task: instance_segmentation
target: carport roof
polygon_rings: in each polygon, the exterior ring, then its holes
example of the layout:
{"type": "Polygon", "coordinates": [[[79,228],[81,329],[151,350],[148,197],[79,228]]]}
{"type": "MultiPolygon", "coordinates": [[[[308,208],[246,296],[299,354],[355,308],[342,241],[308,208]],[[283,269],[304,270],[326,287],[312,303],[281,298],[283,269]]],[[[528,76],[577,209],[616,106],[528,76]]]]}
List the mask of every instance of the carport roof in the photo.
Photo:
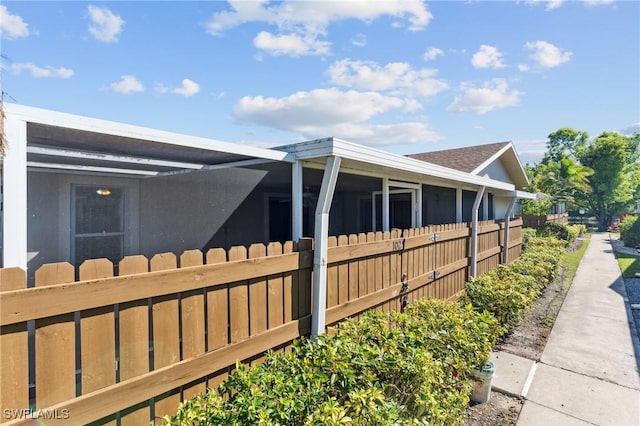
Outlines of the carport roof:
{"type": "Polygon", "coordinates": [[[141,127],[13,104],[5,104],[8,118],[26,122],[27,132],[27,161],[30,169],[63,169],[71,171],[84,171],[149,176],[195,170],[268,161],[292,162],[291,156],[279,151],[236,144],[141,127]]]}

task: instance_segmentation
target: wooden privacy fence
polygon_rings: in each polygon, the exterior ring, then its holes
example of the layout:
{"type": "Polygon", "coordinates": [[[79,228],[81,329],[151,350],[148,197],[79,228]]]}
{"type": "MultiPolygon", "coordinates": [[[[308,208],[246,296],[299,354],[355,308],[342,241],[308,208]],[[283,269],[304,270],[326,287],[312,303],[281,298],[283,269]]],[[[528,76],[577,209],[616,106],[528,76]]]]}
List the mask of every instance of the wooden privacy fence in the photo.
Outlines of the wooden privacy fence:
{"type": "MultiPolygon", "coordinates": [[[[174,413],[180,400],[187,399],[224,379],[237,360],[260,361],[266,349],[283,350],[295,338],[309,334],[313,265],[312,240],[305,239],[296,244],[289,242],[211,250],[205,254],[195,249],[177,257],[171,253],[157,254],[149,260],[143,256],[127,256],[118,265],[119,276],[114,276],[114,265],[106,259],[88,260],[79,267],[79,281],[74,281],[75,269],[67,263],[45,264],[35,274],[35,287],[27,288],[25,271],[17,268],[0,269],[0,344],[1,358],[0,395],[1,421],[9,425],[32,424],[34,417],[53,425],[61,423],[131,425],[147,424],[155,418],[174,413]]],[[[328,255],[327,324],[332,324],[370,309],[398,310],[409,301],[426,296],[453,298],[463,291],[469,264],[470,230],[468,224],[451,224],[408,230],[330,237],[328,255]]],[[[487,271],[499,264],[504,237],[504,224],[491,221],[479,224],[478,272],[487,271]]],[[[511,221],[509,259],[516,259],[520,255],[522,221],[511,221]]]]}
{"type": "Polygon", "coordinates": [[[553,222],[562,224],[567,225],[569,224],[569,213],[559,213],[561,214],[536,215],[523,215],[522,218],[523,223],[523,227],[538,229],[542,229],[546,223],[553,222]]]}

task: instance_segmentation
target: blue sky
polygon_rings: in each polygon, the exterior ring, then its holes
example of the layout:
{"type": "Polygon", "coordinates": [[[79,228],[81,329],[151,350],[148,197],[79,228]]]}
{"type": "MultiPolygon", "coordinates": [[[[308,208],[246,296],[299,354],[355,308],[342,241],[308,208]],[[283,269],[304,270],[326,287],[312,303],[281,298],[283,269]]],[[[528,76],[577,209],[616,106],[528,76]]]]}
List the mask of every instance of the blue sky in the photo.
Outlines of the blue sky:
{"type": "Polygon", "coordinates": [[[331,136],[401,154],[512,140],[524,162],[539,160],[548,134],[564,126],[587,131],[593,137],[606,130],[629,134],[640,129],[640,2],[597,0],[580,2],[550,1],[332,1],[58,2],[3,1],[0,5],[2,68],[2,89],[9,102],[250,145],[271,146],[331,136]]]}

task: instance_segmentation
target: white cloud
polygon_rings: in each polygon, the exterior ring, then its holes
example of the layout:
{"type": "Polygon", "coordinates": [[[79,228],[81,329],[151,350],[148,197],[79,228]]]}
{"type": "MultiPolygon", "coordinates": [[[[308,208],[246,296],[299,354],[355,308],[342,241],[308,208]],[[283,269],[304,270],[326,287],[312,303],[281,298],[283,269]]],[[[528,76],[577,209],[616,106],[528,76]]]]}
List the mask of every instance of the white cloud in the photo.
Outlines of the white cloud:
{"type": "Polygon", "coordinates": [[[523,72],[527,72],[531,69],[530,68],[527,64],[519,64],[518,67],[519,71],[523,72]]]}
{"type": "Polygon", "coordinates": [[[333,63],[328,70],[331,82],[348,87],[352,87],[364,90],[389,91],[391,94],[398,95],[430,97],[449,88],[446,82],[433,78],[438,71],[431,69],[414,69],[409,63],[391,63],[381,66],[374,62],[366,61],[354,61],[350,59],[344,59],[333,63]]]}
{"type": "Polygon", "coordinates": [[[386,146],[404,144],[413,144],[439,141],[445,139],[424,123],[418,122],[405,122],[394,124],[353,124],[349,123],[326,127],[319,127],[310,132],[304,134],[307,139],[312,139],[332,136],[349,141],[365,145],[386,146]]]}
{"type": "Polygon", "coordinates": [[[472,65],[476,68],[486,68],[499,69],[506,67],[502,60],[503,55],[496,47],[487,45],[481,45],[479,51],[475,53],[472,57],[472,65]]]}
{"type": "Polygon", "coordinates": [[[385,15],[407,20],[411,31],[423,30],[432,19],[432,15],[428,10],[423,2],[419,0],[394,0],[373,2],[366,0],[338,1],[326,2],[300,1],[291,0],[271,3],[265,0],[252,1],[230,0],[231,10],[214,13],[207,25],[207,30],[211,33],[217,35],[228,29],[245,23],[256,22],[265,22],[276,25],[280,28],[289,28],[301,25],[313,31],[324,32],[331,22],[349,19],[357,19],[368,22],[385,15]]]}
{"type": "Polygon", "coordinates": [[[0,31],[3,36],[9,39],[13,39],[21,37],[27,37],[29,34],[28,24],[24,22],[20,16],[11,14],[5,6],[0,5],[0,31]]]}
{"type": "Polygon", "coordinates": [[[528,140],[514,140],[513,143],[520,159],[523,164],[528,164],[539,163],[542,159],[547,150],[546,146],[547,140],[545,139],[532,139],[528,140]]]}
{"type": "Polygon", "coordinates": [[[614,2],[614,0],[585,0],[585,5],[588,6],[596,6],[613,4],[614,2]]]}
{"type": "Polygon", "coordinates": [[[632,135],[635,133],[640,133],[640,121],[636,123],[632,124],[620,130],[620,133],[624,135],[632,135]]]}
{"type": "Polygon", "coordinates": [[[334,88],[295,93],[284,98],[244,97],[234,106],[234,115],[239,121],[261,125],[282,130],[300,133],[306,139],[311,139],[332,136],[367,145],[387,145],[426,142],[441,140],[443,138],[422,122],[405,122],[393,124],[375,124],[368,121],[375,117],[390,110],[409,108],[412,102],[396,97],[386,96],[373,92],[344,91],[334,88]]]}
{"type": "Polygon", "coordinates": [[[367,45],[367,36],[361,33],[359,33],[352,39],[351,43],[356,46],[359,47],[363,47],[367,45]]]}
{"type": "Polygon", "coordinates": [[[113,43],[117,42],[120,33],[125,22],[120,16],[115,14],[107,8],[89,5],[88,8],[90,18],[92,22],[89,26],[89,31],[97,40],[108,43],[113,43]]]}
{"type": "Polygon", "coordinates": [[[19,74],[23,71],[26,71],[30,73],[33,78],[61,78],[66,79],[71,77],[75,73],[72,69],[61,67],[56,68],[51,66],[39,67],[32,63],[15,63],[11,65],[11,72],[15,74],[19,74]]]}
{"type": "Polygon", "coordinates": [[[486,82],[479,87],[475,87],[467,82],[461,85],[462,96],[456,96],[452,104],[447,107],[447,112],[454,113],[459,113],[470,112],[482,115],[495,109],[500,109],[519,105],[520,97],[523,93],[516,90],[509,90],[507,81],[503,79],[493,79],[492,81],[486,82]]]}
{"type": "Polygon", "coordinates": [[[234,107],[234,114],[240,120],[269,126],[287,130],[304,131],[307,127],[334,125],[340,123],[361,122],[390,109],[406,107],[406,102],[401,98],[385,96],[375,92],[341,91],[335,88],[314,90],[308,92],[302,91],[283,98],[266,98],[261,96],[251,97],[247,96],[242,98],[234,107]]]}
{"type": "Polygon", "coordinates": [[[200,89],[199,85],[193,81],[187,78],[182,80],[182,86],[175,88],[169,88],[163,85],[158,85],[155,90],[160,93],[168,93],[189,97],[199,93],[200,89]]]}
{"type": "Polygon", "coordinates": [[[274,56],[284,55],[288,55],[296,57],[306,55],[325,55],[329,53],[331,44],[329,42],[319,41],[314,37],[309,35],[303,36],[295,34],[275,35],[265,31],[261,31],[254,39],[254,46],[274,56]]]}
{"type": "Polygon", "coordinates": [[[546,6],[545,10],[550,11],[548,10],[553,10],[558,8],[561,7],[565,0],[526,0],[524,4],[533,5],[546,4],[546,6]]]}
{"type": "Polygon", "coordinates": [[[533,59],[541,66],[547,68],[553,68],[569,61],[573,53],[564,51],[550,43],[543,41],[536,41],[534,42],[528,42],[524,45],[526,49],[532,52],[530,56],[533,59]]]}
{"type": "Polygon", "coordinates": [[[423,30],[433,17],[421,0],[392,0],[371,2],[367,0],[335,1],[324,2],[287,0],[282,2],[229,0],[230,9],[214,13],[206,25],[207,32],[217,36],[229,29],[246,23],[263,22],[278,28],[278,35],[267,32],[260,33],[253,42],[259,48],[265,45],[269,48],[275,44],[279,46],[275,51],[285,55],[289,52],[295,55],[310,54],[327,54],[330,44],[325,41],[320,41],[319,37],[327,35],[327,28],[332,22],[353,19],[370,22],[382,16],[390,16],[405,23],[410,31],[423,30]],[[301,49],[300,41],[310,48],[301,49]],[[293,39],[297,35],[297,40],[293,39]]]}
{"type": "Polygon", "coordinates": [[[443,56],[444,54],[443,50],[433,47],[429,47],[425,52],[423,58],[427,61],[435,60],[438,56],[443,56]]]}
{"type": "Polygon", "coordinates": [[[109,84],[110,88],[117,93],[128,94],[136,92],[140,92],[144,91],[144,87],[141,82],[137,80],[134,76],[128,75],[122,75],[120,81],[109,84]]]}

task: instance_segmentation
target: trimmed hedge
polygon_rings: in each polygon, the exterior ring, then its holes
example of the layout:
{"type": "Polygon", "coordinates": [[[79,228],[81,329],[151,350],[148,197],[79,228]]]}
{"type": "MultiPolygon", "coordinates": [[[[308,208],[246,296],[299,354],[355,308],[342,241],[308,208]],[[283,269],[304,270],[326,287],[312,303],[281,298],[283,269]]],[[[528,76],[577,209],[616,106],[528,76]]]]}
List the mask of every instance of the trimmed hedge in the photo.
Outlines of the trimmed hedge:
{"type": "Polygon", "coordinates": [[[560,257],[564,251],[565,242],[551,237],[528,237],[527,249],[518,260],[508,265],[502,265],[486,274],[470,280],[465,286],[466,293],[465,300],[480,310],[485,310],[493,314],[498,320],[501,325],[507,328],[519,324],[522,320],[542,291],[555,277],[558,270],[560,257]]]}
{"type": "Polygon", "coordinates": [[[624,241],[625,246],[630,247],[640,247],[640,216],[636,215],[629,215],[621,222],[619,227],[620,233],[620,238],[624,241]]]}

